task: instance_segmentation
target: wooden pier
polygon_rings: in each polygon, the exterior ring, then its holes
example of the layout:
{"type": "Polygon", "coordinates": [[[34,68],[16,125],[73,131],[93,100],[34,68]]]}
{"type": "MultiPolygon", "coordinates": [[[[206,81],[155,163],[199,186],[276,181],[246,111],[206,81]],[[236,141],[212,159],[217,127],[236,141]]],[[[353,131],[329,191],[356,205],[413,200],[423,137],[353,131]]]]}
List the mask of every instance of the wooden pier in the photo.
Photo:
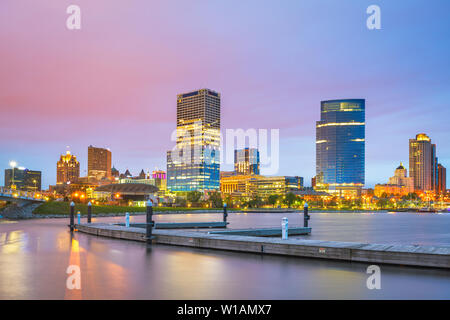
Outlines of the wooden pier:
{"type": "MultiPolygon", "coordinates": [[[[265,254],[270,254],[301,257],[324,259],[329,259],[376,264],[383,264],[404,265],[422,267],[433,267],[450,269],[450,247],[410,245],[375,244],[313,240],[306,240],[294,239],[284,240],[277,238],[232,235],[228,234],[216,234],[199,231],[177,230],[165,230],[157,229],[153,231],[154,238],[153,243],[157,244],[185,246],[189,247],[224,250],[265,254]]],[[[128,227],[106,224],[82,224],[74,226],[78,231],[94,235],[134,241],[146,241],[146,232],[144,228],[128,227]]]]}
{"type": "MultiPolygon", "coordinates": [[[[218,221],[220,222],[193,222],[185,223],[187,222],[179,223],[159,223],[161,222],[155,223],[154,229],[186,229],[209,228],[226,228],[228,223],[226,222],[222,222],[218,221]]],[[[130,227],[142,228],[146,228],[146,223],[130,223],[130,227]]],[[[121,226],[125,226],[125,224],[123,223],[119,223],[115,225],[121,226]]]]}

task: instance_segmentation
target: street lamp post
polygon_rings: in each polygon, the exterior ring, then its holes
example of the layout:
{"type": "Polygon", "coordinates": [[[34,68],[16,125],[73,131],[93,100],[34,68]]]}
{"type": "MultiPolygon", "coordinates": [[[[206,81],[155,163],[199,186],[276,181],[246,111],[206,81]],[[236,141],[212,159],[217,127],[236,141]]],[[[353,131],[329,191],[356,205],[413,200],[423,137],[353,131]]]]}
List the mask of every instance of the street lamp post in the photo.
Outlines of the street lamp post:
{"type": "Polygon", "coordinates": [[[11,186],[11,189],[16,189],[14,179],[14,175],[15,171],[14,170],[17,165],[17,162],[15,161],[10,161],[10,163],[9,163],[12,168],[11,186]]]}

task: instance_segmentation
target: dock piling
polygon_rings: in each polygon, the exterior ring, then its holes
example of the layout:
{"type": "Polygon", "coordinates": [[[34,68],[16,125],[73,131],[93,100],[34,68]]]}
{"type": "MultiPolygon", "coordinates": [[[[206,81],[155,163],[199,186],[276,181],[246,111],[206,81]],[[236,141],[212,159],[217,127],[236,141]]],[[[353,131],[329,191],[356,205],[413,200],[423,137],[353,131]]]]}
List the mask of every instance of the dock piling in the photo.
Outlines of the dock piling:
{"type": "Polygon", "coordinates": [[[223,222],[225,222],[226,224],[227,220],[227,215],[228,217],[227,209],[227,205],[228,204],[224,203],[223,208],[223,222]]]}
{"type": "Polygon", "coordinates": [[[87,223],[91,223],[92,210],[92,206],[91,202],[88,202],[87,215],[87,223]]]}
{"type": "Polygon", "coordinates": [[[304,207],[304,227],[308,227],[308,220],[310,220],[310,217],[308,213],[308,206],[307,202],[305,202],[304,207]]]}
{"type": "Polygon", "coordinates": [[[151,200],[150,199],[147,201],[146,220],[146,239],[148,244],[151,244],[152,238],[152,229],[154,225],[154,221],[152,221],[153,209],[151,200]]]}
{"type": "Polygon", "coordinates": [[[126,221],[125,225],[128,229],[130,226],[130,217],[128,212],[126,212],[126,216],[124,217],[126,217],[126,221]]]}
{"type": "Polygon", "coordinates": [[[283,216],[281,224],[282,230],[282,240],[287,240],[288,238],[288,218],[283,216]]]}
{"type": "Polygon", "coordinates": [[[74,209],[75,203],[72,201],[70,204],[70,231],[73,232],[74,230],[74,209]]]}

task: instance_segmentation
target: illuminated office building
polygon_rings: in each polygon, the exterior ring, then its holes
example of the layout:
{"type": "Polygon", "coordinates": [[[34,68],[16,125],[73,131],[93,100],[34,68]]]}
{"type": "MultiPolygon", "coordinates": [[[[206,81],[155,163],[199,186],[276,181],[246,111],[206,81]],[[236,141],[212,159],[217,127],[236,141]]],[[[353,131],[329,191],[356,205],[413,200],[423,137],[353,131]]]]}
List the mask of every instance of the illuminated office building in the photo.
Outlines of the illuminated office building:
{"type": "Polygon", "coordinates": [[[152,173],[152,177],[155,181],[155,185],[157,186],[159,190],[163,192],[167,190],[167,185],[166,172],[162,170],[154,170],[152,173]]]}
{"type": "Polygon", "coordinates": [[[241,175],[260,175],[260,158],[258,149],[254,148],[246,148],[239,150],[235,150],[234,159],[234,163],[235,173],[241,175]]]}
{"type": "Polygon", "coordinates": [[[17,168],[11,169],[5,169],[5,187],[10,188],[14,188],[18,190],[29,191],[41,191],[41,171],[37,171],[31,170],[21,167],[17,168]]]}
{"type": "Polygon", "coordinates": [[[104,178],[108,178],[108,179],[112,177],[111,170],[111,165],[112,155],[110,150],[102,148],[92,147],[94,146],[88,146],[88,178],[94,178],[99,180],[104,178]]]}
{"type": "Polygon", "coordinates": [[[431,143],[431,139],[424,133],[416,134],[416,139],[409,139],[409,165],[410,177],[414,177],[414,187],[416,191],[422,191],[426,192],[435,191],[437,186],[437,170],[436,145],[431,143]]]}
{"type": "Polygon", "coordinates": [[[343,100],[330,100],[321,102],[321,118],[316,124],[316,188],[325,190],[331,193],[359,195],[365,182],[365,99],[345,99],[343,100]]]}
{"type": "Polygon", "coordinates": [[[71,154],[70,151],[67,151],[66,154],[60,155],[60,159],[57,163],[57,184],[62,184],[76,181],[80,176],[80,164],[77,160],[76,156],[71,154]]]}
{"type": "Polygon", "coordinates": [[[222,193],[228,195],[240,197],[249,197],[257,196],[264,198],[273,195],[284,195],[291,191],[300,191],[303,187],[303,178],[296,176],[272,176],[250,175],[235,175],[221,178],[221,183],[220,188],[222,193]]]}
{"type": "Polygon", "coordinates": [[[167,190],[174,192],[184,192],[196,190],[200,191],[211,190],[218,190],[220,186],[220,159],[219,155],[220,141],[220,94],[208,89],[203,89],[196,91],[177,95],[177,133],[176,146],[174,150],[168,151],[167,156],[167,190]]]}

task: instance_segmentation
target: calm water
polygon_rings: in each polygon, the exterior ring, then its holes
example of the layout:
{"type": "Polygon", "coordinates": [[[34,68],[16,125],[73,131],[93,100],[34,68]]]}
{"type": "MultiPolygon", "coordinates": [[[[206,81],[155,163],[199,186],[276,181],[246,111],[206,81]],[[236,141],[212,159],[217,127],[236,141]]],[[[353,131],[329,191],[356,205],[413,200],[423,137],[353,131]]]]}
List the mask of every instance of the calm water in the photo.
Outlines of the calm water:
{"type": "MultiPolygon", "coordinates": [[[[0,221],[0,299],[236,299],[446,299],[450,299],[450,271],[433,269],[392,266],[382,266],[382,290],[367,290],[366,285],[368,264],[239,253],[158,245],[149,248],[143,243],[96,237],[78,233],[72,238],[67,230],[67,219],[43,219],[15,222],[0,221]],[[67,267],[74,264],[81,267],[82,289],[77,291],[66,290],[67,267]]],[[[313,228],[313,235],[302,238],[365,242],[440,245],[450,246],[450,214],[386,213],[365,214],[357,213],[312,213],[310,223],[313,228]]],[[[302,224],[302,214],[248,213],[229,214],[230,228],[275,226],[280,224],[282,217],[288,216],[290,225],[302,224]]],[[[203,221],[220,220],[222,216],[214,214],[193,214],[189,215],[155,215],[155,221],[203,221]]],[[[123,221],[123,217],[95,219],[97,221],[123,221]]],[[[144,221],[143,216],[131,217],[135,222],[144,221]]]]}

